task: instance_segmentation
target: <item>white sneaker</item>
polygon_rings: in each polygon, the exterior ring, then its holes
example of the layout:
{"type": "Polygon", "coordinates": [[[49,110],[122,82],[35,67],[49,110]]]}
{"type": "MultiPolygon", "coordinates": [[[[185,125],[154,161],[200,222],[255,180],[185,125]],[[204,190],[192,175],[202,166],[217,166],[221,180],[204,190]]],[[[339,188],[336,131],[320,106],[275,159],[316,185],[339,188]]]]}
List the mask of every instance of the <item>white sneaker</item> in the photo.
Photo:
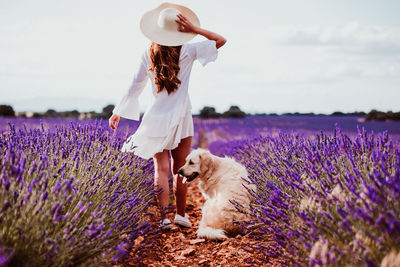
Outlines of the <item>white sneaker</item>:
{"type": "Polygon", "coordinates": [[[192,223],[189,220],[189,216],[186,212],[184,217],[178,214],[176,214],[174,219],[174,223],[178,225],[190,228],[192,227],[192,223]]]}
{"type": "Polygon", "coordinates": [[[171,221],[167,218],[165,219],[160,221],[160,222],[159,226],[161,230],[167,230],[171,229],[171,221]]]}

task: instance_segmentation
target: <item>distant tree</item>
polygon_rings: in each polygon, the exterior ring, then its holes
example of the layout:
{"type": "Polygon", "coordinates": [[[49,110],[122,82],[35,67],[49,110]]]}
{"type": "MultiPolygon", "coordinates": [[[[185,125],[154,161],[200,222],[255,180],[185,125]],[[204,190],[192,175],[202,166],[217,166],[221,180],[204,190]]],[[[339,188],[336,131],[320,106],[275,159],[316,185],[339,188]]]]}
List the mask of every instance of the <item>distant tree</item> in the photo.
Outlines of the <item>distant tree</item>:
{"type": "Polygon", "coordinates": [[[113,110],[115,106],[110,104],[103,108],[103,111],[101,115],[104,118],[108,118],[112,116],[113,112],[113,110]]]}
{"type": "Polygon", "coordinates": [[[89,117],[93,119],[95,119],[102,118],[101,113],[97,113],[96,111],[90,111],[89,113],[89,117]]]}
{"type": "Polygon", "coordinates": [[[365,117],[367,121],[384,121],[389,120],[400,121],[400,112],[396,112],[394,113],[391,111],[387,112],[387,113],[375,110],[376,109],[372,109],[365,117]]]}
{"type": "Polygon", "coordinates": [[[222,114],[223,117],[236,118],[242,118],[246,116],[245,112],[241,111],[239,107],[237,106],[231,106],[228,111],[227,111],[222,114]]]}
{"type": "Polygon", "coordinates": [[[288,116],[315,116],[316,114],[312,112],[301,113],[299,112],[295,112],[293,113],[284,113],[281,115],[288,116]]]}
{"type": "Polygon", "coordinates": [[[206,106],[200,111],[199,117],[200,116],[202,118],[217,118],[221,116],[222,115],[216,112],[214,107],[206,106]]]}
{"type": "Polygon", "coordinates": [[[68,112],[68,117],[78,118],[80,114],[81,113],[77,110],[73,110],[68,112]]]}
{"type": "Polygon", "coordinates": [[[34,112],[32,116],[32,117],[36,118],[40,118],[44,116],[43,113],[35,112],[34,112]]]}
{"type": "Polygon", "coordinates": [[[342,116],[347,115],[345,113],[338,111],[333,112],[331,115],[334,116],[342,116]]]}
{"type": "Polygon", "coordinates": [[[48,109],[45,113],[44,115],[47,117],[57,117],[57,112],[53,109],[48,109]]]}
{"type": "Polygon", "coordinates": [[[334,116],[364,116],[367,114],[364,112],[356,112],[358,111],[346,113],[338,111],[336,111],[329,115],[334,116]]]}
{"type": "Polygon", "coordinates": [[[364,112],[360,112],[356,111],[349,114],[359,116],[364,116],[367,114],[364,112]]]}
{"type": "Polygon", "coordinates": [[[383,112],[378,111],[374,109],[373,108],[366,116],[366,120],[369,121],[382,121],[386,120],[386,114],[383,112]]]}
{"type": "Polygon", "coordinates": [[[15,112],[13,108],[11,107],[13,106],[7,105],[0,105],[0,116],[9,116],[13,117],[15,116],[15,112]]]}

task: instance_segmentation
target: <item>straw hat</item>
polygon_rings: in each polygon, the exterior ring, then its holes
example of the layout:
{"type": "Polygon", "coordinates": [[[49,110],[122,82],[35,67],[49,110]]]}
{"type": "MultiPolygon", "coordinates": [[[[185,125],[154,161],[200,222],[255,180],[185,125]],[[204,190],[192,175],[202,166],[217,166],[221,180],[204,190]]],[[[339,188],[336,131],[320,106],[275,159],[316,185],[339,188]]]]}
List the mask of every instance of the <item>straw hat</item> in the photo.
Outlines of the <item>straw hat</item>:
{"type": "Polygon", "coordinates": [[[174,20],[178,20],[177,15],[180,13],[185,16],[188,20],[196,26],[199,27],[200,23],[198,18],[194,12],[188,8],[183,6],[170,3],[163,3],[158,7],[145,13],[140,22],[140,27],[143,34],[152,41],[161,45],[170,46],[179,46],[189,41],[197,35],[193,33],[187,33],[178,31],[179,24],[174,20]]]}

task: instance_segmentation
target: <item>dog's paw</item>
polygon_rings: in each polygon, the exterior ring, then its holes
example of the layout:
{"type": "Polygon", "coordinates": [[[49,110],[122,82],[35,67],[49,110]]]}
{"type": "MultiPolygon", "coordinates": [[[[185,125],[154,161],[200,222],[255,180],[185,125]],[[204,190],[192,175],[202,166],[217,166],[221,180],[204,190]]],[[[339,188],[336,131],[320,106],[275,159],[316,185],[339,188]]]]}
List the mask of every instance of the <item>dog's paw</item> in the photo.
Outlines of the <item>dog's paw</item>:
{"type": "Polygon", "coordinates": [[[224,239],[228,238],[227,237],[224,230],[220,229],[217,229],[209,227],[202,227],[204,228],[199,228],[197,232],[197,236],[200,238],[215,239],[219,240],[224,239]]]}

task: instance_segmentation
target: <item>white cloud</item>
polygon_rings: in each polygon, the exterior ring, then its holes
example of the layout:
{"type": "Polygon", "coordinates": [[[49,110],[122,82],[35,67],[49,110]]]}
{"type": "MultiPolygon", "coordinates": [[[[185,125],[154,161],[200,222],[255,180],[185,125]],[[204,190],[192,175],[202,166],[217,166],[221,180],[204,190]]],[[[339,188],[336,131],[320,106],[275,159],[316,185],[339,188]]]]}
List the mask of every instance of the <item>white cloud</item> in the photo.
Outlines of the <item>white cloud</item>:
{"type": "Polygon", "coordinates": [[[371,55],[377,54],[381,55],[390,54],[400,54],[400,30],[396,28],[390,28],[377,26],[363,25],[357,22],[349,22],[351,23],[333,26],[326,26],[312,27],[297,29],[287,29],[280,37],[279,43],[289,45],[314,46],[319,46],[333,49],[340,52],[361,53],[367,53],[371,55]]]}
{"type": "Polygon", "coordinates": [[[272,54],[271,58],[274,62],[274,67],[270,69],[266,78],[271,82],[286,84],[314,84],[326,85],[334,83],[338,84],[345,81],[349,82],[359,80],[367,84],[369,79],[382,79],[397,80],[400,75],[400,29],[395,27],[371,26],[357,22],[350,22],[346,23],[334,23],[329,25],[301,26],[288,26],[283,25],[271,26],[264,31],[273,43],[267,50],[276,52],[276,56],[272,54]]]}

